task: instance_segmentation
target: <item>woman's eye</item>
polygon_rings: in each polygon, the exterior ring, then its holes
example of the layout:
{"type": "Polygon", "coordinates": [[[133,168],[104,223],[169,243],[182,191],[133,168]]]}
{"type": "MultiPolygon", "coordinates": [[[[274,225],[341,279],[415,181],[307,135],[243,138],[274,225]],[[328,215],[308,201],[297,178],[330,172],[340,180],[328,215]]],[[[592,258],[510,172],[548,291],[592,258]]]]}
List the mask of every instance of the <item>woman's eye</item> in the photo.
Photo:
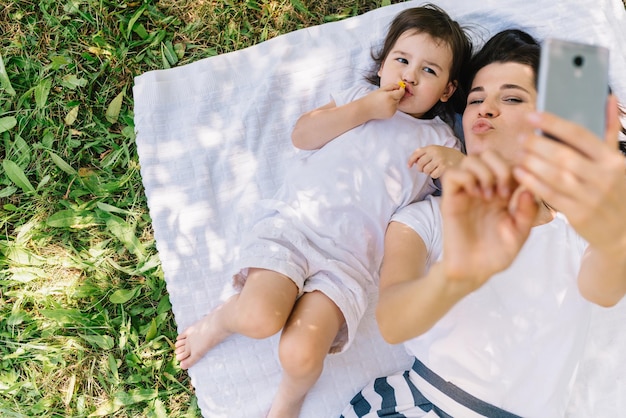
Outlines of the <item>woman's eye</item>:
{"type": "Polygon", "coordinates": [[[468,105],[479,104],[483,102],[483,99],[473,98],[468,98],[468,102],[467,103],[468,105]]]}
{"type": "Polygon", "coordinates": [[[521,98],[517,97],[507,97],[503,99],[503,101],[511,103],[522,103],[523,101],[521,98]]]}

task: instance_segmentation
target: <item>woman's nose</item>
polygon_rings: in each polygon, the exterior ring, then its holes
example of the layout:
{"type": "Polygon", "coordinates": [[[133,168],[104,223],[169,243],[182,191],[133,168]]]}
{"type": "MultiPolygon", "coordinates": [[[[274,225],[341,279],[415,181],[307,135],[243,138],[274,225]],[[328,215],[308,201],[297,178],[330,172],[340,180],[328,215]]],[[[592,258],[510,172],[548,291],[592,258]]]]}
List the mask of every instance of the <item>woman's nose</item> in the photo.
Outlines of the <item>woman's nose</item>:
{"type": "Polygon", "coordinates": [[[486,118],[492,118],[498,115],[498,113],[499,113],[497,108],[492,102],[488,100],[484,100],[481,104],[479,108],[479,116],[486,118]]]}

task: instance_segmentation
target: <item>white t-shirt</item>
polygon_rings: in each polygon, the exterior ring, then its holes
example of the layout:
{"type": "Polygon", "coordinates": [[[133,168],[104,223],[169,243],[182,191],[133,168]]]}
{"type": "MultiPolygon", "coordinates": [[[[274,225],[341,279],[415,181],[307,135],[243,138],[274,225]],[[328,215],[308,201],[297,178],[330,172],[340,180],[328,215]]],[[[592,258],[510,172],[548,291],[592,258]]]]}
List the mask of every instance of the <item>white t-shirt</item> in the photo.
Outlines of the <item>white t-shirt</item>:
{"type": "MultiPolygon", "coordinates": [[[[300,156],[287,170],[285,182],[274,199],[285,203],[277,205],[278,210],[288,216],[296,218],[298,224],[310,231],[308,238],[315,244],[328,251],[331,256],[338,250],[353,254],[367,271],[377,273],[382,256],[382,247],[387,223],[398,208],[422,199],[436,190],[431,178],[414,167],[408,168],[408,158],[415,149],[428,145],[439,145],[459,149],[459,142],[448,125],[440,119],[422,120],[398,111],[393,117],[383,120],[371,120],[339,136],[318,150],[300,152],[300,156]]],[[[332,96],[337,106],[351,102],[375,89],[372,85],[360,85],[332,96]]]]}
{"type": "MultiPolygon", "coordinates": [[[[558,216],[547,224],[532,228],[530,235],[515,261],[507,270],[494,276],[483,286],[460,301],[428,332],[405,343],[406,350],[439,375],[472,395],[515,414],[527,417],[563,417],[571,388],[587,334],[592,305],[579,294],[577,279],[586,243],[568,224],[563,216],[558,216]]],[[[442,251],[440,198],[430,197],[424,201],[413,204],[399,211],[392,220],[408,225],[422,237],[430,254],[429,263],[439,261],[442,251]]]]}
{"type": "MultiPolygon", "coordinates": [[[[448,125],[438,118],[430,120],[421,120],[397,111],[390,119],[371,120],[337,137],[318,150],[301,152],[288,168],[283,185],[272,199],[263,200],[256,205],[256,210],[249,218],[251,228],[241,248],[234,281],[237,288],[243,285],[249,266],[276,271],[290,278],[301,292],[320,291],[332,300],[341,311],[346,322],[333,344],[331,352],[345,350],[353,339],[360,320],[369,302],[369,295],[377,290],[378,273],[383,253],[384,234],[389,221],[397,209],[432,194],[436,189],[430,177],[414,167],[408,168],[408,159],[415,149],[428,145],[436,145],[459,148],[459,142],[448,125]]],[[[336,105],[340,106],[363,96],[376,87],[358,86],[333,96],[336,105]]]]}

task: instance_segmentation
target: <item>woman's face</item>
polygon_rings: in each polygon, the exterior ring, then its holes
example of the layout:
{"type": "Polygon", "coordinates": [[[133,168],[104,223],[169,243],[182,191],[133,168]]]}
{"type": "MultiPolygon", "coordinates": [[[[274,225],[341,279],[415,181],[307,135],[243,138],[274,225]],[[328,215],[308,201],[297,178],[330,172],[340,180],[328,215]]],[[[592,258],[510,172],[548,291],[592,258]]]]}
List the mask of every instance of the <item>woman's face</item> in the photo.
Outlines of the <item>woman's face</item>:
{"type": "Polygon", "coordinates": [[[534,83],[535,75],[531,66],[517,63],[508,62],[506,63],[492,63],[479,70],[474,79],[468,96],[466,109],[463,115],[463,125],[467,154],[477,154],[487,149],[497,150],[506,160],[513,161],[519,148],[519,134],[531,133],[532,129],[526,119],[527,114],[535,110],[537,92],[534,83]]]}

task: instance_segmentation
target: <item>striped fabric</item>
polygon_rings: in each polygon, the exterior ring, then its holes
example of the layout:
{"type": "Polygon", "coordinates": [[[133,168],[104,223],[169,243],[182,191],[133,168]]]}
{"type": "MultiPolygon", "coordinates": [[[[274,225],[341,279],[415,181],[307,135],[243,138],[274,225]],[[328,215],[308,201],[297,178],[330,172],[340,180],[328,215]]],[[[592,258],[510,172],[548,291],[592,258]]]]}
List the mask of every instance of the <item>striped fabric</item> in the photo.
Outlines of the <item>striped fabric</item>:
{"type": "Polygon", "coordinates": [[[417,388],[415,382],[430,393],[436,393],[442,407],[455,416],[465,417],[520,418],[516,415],[503,410],[472,396],[451,383],[447,382],[415,358],[412,369],[392,376],[378,378],[355,396],[340,418],[370,418],[377,417],[400,418],[412,418],[433,417],[450,418],[454,416],[445,412],[426,398],[417,388]]]}

